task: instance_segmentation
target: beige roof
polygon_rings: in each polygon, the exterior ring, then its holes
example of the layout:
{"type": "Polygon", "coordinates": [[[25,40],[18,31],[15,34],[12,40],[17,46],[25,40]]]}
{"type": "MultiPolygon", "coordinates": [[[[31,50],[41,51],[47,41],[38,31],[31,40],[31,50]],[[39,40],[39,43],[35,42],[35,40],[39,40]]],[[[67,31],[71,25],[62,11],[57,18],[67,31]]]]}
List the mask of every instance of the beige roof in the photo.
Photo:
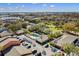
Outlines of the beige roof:
{"type": "Polygon", "coordinates": [[[41,36],[41,41],[39,42],[44,42],[44,41],[48,40],[48,36],[43,34],[41,36]]]}
{"type": "Polygon", "coordinates": [[[10,50],[12,51],[10,51],[6,54],[4,55],[9,56],[17,56],[28,55],[32,54],[32,50],[31,49],[27,49],[26,47],[19,45],[21,46],[15,46],[10,50]]]}
{"type": "Polygon", "coordinates": [[[68,34],[65,34],[61,37],[62,38],[58,40],[56,44],[60,46],[61,46],[65,44],[69,44],[74,43],[72,42],[78,38],[79,37],[68,34]]]}
{"type": "Polygon", "coordinates": [[[0,33],[1,38],[2,37],[11,35],[13,34],[8,32],[8,31],[4,31],[0,33]]]}
{"type": "Polygon", "coordinates": [[[51,48],[44,48],[44,49],[46,52],[46,56],[52,56],[53,53],[55,53],[51,51],[51,48]]]}
{"type": "MultiPolygon", "coordinates": [[[[48,36],[43,34],[39,37],[40,38],[36,40],[40,42],[41,42],[41,43],[47,40],[48,40],[48,36]]],[[[30,36],[32,35],[26,34],[26,36],[32,39],[34,39],[30,36]]]]}
{"type": "Polygon", "coordinates": [[[1,38],[0,37],[0,42],[5,40],[7,38],[12,36],[6,36],[1,38]]]}

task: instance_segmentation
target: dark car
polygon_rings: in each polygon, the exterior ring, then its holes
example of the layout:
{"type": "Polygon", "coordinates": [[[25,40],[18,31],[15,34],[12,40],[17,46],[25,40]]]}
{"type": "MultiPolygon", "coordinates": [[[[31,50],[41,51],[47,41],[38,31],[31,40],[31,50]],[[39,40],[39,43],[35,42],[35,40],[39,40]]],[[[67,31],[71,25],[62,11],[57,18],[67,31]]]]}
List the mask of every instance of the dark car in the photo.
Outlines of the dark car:
{"type": "Polygon", "coordinates": [[[42,51],[42,54],[45,55],[46,55],[46,51],[42,51]]]}
{"type": "Polygon", "coordinates": [[[33,50],[32,53],[32,54],[36,54],[37,52],[37,50],[33,50]]]}
{"type": "Polygon", "coordinates": [[[47,44],[45,44],[44,47],[47,48],[50,46],[47,44]]]}
{"type": "Polygon", "coordinates": [[[42,56],[42,54],[40,53],[38,53],[34,56],[42,56]]]}

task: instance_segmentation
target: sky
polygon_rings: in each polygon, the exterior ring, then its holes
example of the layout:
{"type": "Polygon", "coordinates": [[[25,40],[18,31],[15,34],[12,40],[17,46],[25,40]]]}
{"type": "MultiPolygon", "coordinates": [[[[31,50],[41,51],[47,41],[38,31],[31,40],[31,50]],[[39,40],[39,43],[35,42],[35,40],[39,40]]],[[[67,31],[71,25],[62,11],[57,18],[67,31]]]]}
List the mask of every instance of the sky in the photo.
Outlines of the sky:
{"type": "Polygon", "coordinates": [[[79,3],[0,3],[0,12],[79,12],[79,3]]]}

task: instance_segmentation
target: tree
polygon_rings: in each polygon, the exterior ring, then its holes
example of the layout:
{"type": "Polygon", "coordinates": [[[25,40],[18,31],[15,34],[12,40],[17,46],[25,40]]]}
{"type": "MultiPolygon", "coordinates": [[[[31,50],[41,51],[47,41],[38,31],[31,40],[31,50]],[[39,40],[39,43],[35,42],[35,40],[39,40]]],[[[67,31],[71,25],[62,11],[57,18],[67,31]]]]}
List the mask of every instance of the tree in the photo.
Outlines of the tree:
{"type": "Polygon", "coordinates": [[[54,15],[52,15],[51,18],[54,22],[57,17],[58,19],[58,16],[54,15]]]}
{"type": "Polygon", "coordinates": [[[19,23],[17,24],[10,24],[6,27],[9,29],[14,32],[22,28],[20,24],[19,23]]]}
{"type": "Polygon", "coordinates": [[[22,24],[22,28],[26,28],[27,24],[28,23],[23,22],[22,24]]]}
{"type": "Polygon", "coordinates": [[[44,34],[50,34],[51,31],[49,29],[45,29],[44,31],[43,29],[44,34]]]}
{"type": "Polygon", "coordinates": [[[75,23],[77,23],[77,27],[79,28],[79,20],[75,23]]]}
{"type": "Polygon", "coordinates": [[[16,31],[16,25],[11,24],[8,26],[8,30],[9,29],[12,31],[16,31]]]}
{"type": "Polygon", "coordinates": [[[43,23],[40,23],[36,24],[36,25],[29,28],[29,31],[34,31],[39,32],[43,32],[44,23],[43,25],[43,23]]]}
{"type": "Polygon", "coordinates": [[[14,23],[9,23],[4,25],[5,27],[15,32],[15,31],[19,30],[23,28],[26,28],[27,24],[26,22],[22,21],[17,21],[14,23]]]}
{"type": "Polygon", "coordinates": [[[33,31],[40,32],[43,30],[40,28],[40,25],[36,25],[34,26],[30,28],[29,27],[29,31],[33,31]]]}
{"type": "Polygon", "coordinates": [[[79,55],[79,47],[77,47],[72,44],[67,44],[63,45],[63,48],[64,52],[68,54],[73,53],[79,55]]]}
{"type": "Polygon", "coordinates": [[[26,34],[30,34],[32,32],[28,31],[30,30],[24,29],[24,33],[26,34]]]}
{"type": "Polygon", "coordinates": [[[38,23],[42,20],[38,18],[33,18],[35,19],[31,20],[31,22],[36,23],[38,23]]]}
{"type": "Polygon", "coordinates": [[[42,19],[43,20],[47,20],[45,21],[49,20],[49,17],[48,16],[44,16],[42,19]]]}
{"type": "Polygon", "coordinates": [[[3,24],[2,20],[1,22],[0,20],[0,26],[4,25],[3,24]]]}
{"type": "Polygon", "coordinates": [[[48,37],[49,39],[56,38],[60,35],[62,35],[58,32],[54,33],[55,34],[52,33],[48,34],[48,37]]]}
{"type": "Polygon", "coordinates": [[[73,21],[72,23],[66,23],[62,26],[65,31],[73,31],[75,29],[76,25],[73,21]]]}
{"type": "Polygon", "coordinates": [[[52,56],[63,56],[62,53],[61,53],[55,52],[57,53],[52,54],[52,56]]]}

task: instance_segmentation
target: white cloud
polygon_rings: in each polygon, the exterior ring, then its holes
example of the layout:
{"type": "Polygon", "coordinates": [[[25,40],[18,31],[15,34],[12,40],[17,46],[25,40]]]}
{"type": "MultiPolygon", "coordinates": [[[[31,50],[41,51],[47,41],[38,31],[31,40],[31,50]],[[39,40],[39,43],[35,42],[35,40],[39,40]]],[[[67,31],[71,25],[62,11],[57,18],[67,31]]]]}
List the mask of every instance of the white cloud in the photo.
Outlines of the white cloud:
{"type": "Polygon", "coordinates": [[[25,5],[22,5],[22,7],[25,7],[25,5]]]}
{"type": "Polygon", "coordinates": [[[10,3],[7,4],[10,5],[10,3]]]}
{"type": "Polygon", "coordinates": [[[43,4],[43,6],[47,6],[47,4],[43,4]]]}
{"type": "Polygon", "coordinates": [[[17,9],[18,9],[18,7],[14,7],[17,9]]]}
{"type": "Polygon", "coordinates": [[[37,3],[31,3],[34,4],[39,4],[37,3]]]}
{"type": "Polygon", "coordinates": [[[56,7],[54,5],[50,5],[51,8],[56,7]]]}

